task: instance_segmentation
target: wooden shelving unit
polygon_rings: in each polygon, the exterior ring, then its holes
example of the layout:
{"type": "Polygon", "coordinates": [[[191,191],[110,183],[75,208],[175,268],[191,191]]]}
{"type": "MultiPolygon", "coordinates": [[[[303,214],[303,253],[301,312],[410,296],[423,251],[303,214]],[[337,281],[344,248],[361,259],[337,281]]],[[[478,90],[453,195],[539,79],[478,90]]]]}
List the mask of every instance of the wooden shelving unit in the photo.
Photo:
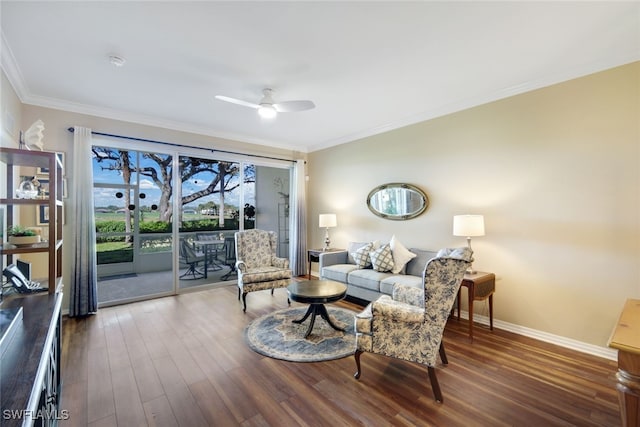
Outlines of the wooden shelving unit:
{"type": "MultiPolygon", "coordinates": [[[[63,240],[62,236],[63,218],[63,166],[55,152],[32,151],[0,147],[0,162],[6,164],[6,197],[0,199],[0,206],[6,207],[7,228],[14,225],[33,226],[37,224],[23,224],[18,221],[17,214],[14,210],[18,207],[27,207],[31,206],[48,208],[48,224],[44,226],[48,229],[48,241],[28,246],[16,246],[3,241],[0,250],[0,258],[5,259],[1,256],[6,254],[7,264],[13,263],[13,255],[35,253],[48,253],[48,274],[46,278],[37,278],[41,285],[48,287],[48,293],[53,294],[62,290],[62,252],[63,240]],[[48,168],[49,180],[49,194],[46,198],[26,199],[16,198],[16,189],[19,184],[15,178],[22,173],[20,168],[48,168]]],[[[3,269],[7,265],[1,265],[3,269]]]]}

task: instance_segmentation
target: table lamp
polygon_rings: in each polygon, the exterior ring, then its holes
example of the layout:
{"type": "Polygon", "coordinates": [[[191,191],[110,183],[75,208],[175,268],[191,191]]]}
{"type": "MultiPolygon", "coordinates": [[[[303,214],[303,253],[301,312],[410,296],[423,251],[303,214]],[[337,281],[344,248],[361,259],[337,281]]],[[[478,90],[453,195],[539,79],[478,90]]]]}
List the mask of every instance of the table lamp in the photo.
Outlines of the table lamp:
{"type": "MultiPolygon", "coordinates": [[[[470,250],[471,250],[471,237],[477,237],[485,235],[484,219],[483,215],[455,215],[453,222],[453,236],[462,236],[467,238],[467,243],[470,250]]],[[[472,274],[477,273],[472,269],[472,264],[471,262],[467,273],[472,274]]]]}
{"type": "Polygon", "coordinates": [[[336,214],[319,214],[319,227],[326,229],[325,234],[325,243],[323,251],[327,251],[330,247],[329,228],[337,226],[337,221],[336,214]]]}

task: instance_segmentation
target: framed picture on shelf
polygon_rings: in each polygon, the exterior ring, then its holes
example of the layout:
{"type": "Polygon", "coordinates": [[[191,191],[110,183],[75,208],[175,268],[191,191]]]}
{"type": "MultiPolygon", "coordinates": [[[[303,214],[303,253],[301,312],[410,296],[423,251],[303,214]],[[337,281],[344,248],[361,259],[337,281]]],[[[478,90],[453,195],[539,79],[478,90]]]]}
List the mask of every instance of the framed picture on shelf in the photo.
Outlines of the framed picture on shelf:
{"type": "Polygon", "coordinates": [[[40,205],[36,206],[36,224],[39,225],[48,225],[49,223],[49,206],[47,205],[40,205]]]}
{"type": "Polygon", "coordinates": [[[50,189],[49,184],[50,186],[50,182],[49,179],[42,179],[38,178],[37,181],[39,182],[38,193],[39,196],[43,196],[48,197],[50,189]]]}
{"type": "MultiPolygon", "coordinates": [[[[64,177],[66,173],[65,170],[65,153],[63,152],[56,152],[56,154],[58,158],[62,165],[62,173],[64,177]]],[[[39,175],[48,175],[49,173],[49,168],[37,168],[36,170],[36,174],[39,175]]]]}

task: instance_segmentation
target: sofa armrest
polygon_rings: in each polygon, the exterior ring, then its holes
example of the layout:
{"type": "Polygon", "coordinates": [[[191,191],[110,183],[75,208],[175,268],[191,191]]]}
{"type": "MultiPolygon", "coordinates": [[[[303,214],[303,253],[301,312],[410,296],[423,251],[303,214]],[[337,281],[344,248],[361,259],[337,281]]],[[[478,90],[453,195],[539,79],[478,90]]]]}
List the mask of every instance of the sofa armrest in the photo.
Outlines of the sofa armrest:
{"type": "Polygon", "coordinates": [[[425,297],[423,288],[421,289],[399,283],[395,283],[393,289],[392,296],[393,300],[407,304],[419,307],[424,308],[425,297]]]}
{"type": "Polygon", "coordinates": [[[348,264],[348,252],[346,251],[324,252],[319,254],[319,271],[321,272],[323,267],[326,267],[331,265],[340,264],[348,264]]]}

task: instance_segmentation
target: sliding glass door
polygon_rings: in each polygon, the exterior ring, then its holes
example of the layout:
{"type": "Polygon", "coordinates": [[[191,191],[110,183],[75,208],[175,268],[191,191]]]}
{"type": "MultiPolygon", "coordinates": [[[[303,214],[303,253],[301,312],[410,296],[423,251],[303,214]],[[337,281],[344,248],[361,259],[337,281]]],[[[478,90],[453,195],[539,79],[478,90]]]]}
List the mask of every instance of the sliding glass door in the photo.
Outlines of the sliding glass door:
{"type": "Polygon", "coordinates": [[[230,280],[235,280],[235,257],[234,234],[237,230],[255,227],[251,213],[253,208],[243,203],[248,193],[252,193],[255,180],[252,166],[236,162],[191,156],[179,156],[180,191],[181,193],[178,212],[180,268],[179,283],[180,288],[184,288],[230,280]],[[247,215],[251,216],[250,221],[246,220],[247,215]]]}
{"type": "Polygon", "coordinates": [[[173,293],[172,266],[172,193],[170,184],[172,175],[172,155],[95,146],[93,150],[94,190],[94,209],[96,221],[96,240],[98,271],[98,300],[101,305],[173,293]]]}

